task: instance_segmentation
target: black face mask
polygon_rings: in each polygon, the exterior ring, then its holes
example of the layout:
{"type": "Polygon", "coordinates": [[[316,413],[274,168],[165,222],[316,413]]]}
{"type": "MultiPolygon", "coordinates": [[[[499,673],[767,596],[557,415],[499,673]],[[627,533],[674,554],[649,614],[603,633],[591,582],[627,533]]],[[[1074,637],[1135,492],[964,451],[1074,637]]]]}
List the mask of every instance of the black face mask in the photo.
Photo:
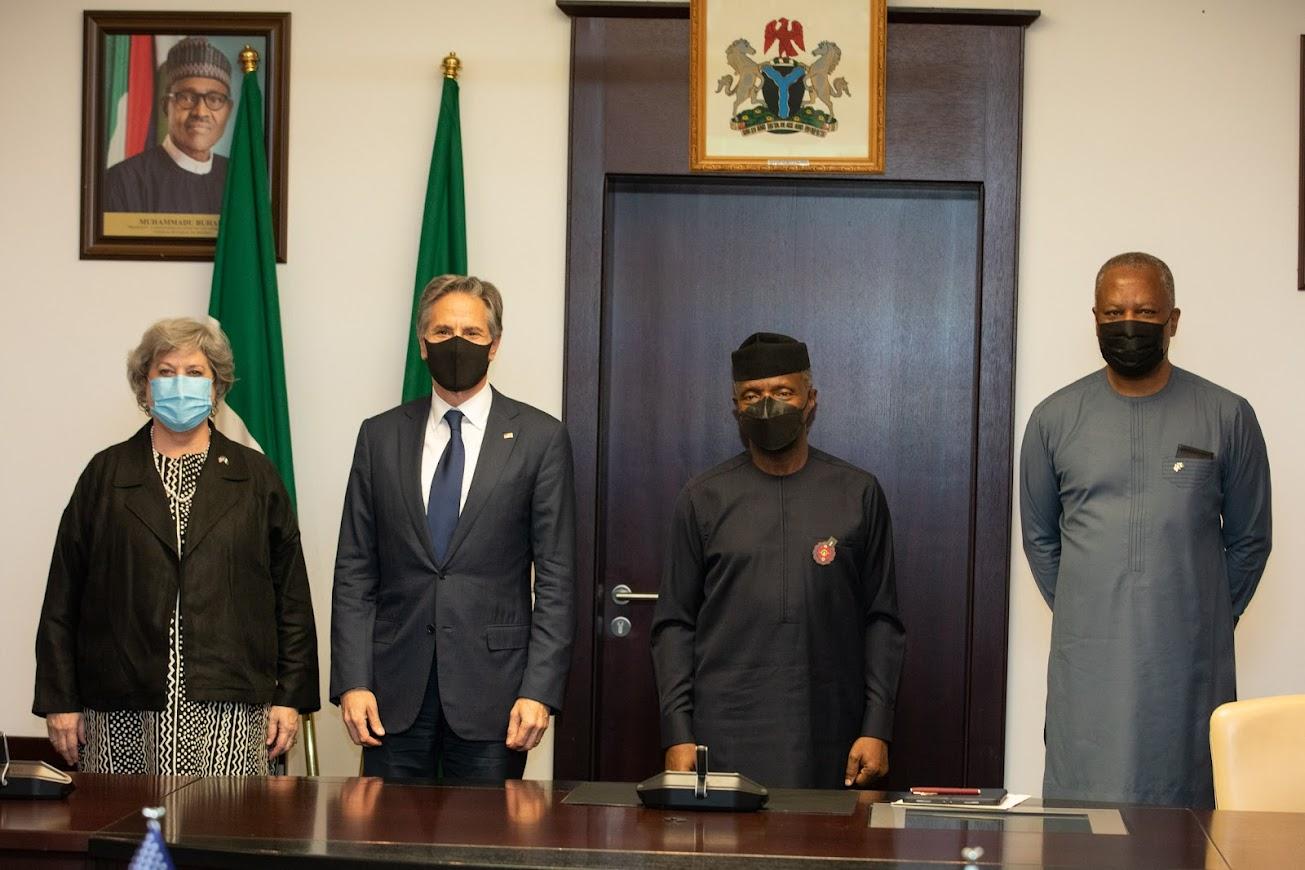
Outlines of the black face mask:
{"type": "Polygon", "coordinates": [[[462,392],[478,384],[486,375],[489,364],[489,354],[492,344],[479,345],[458,335],[440,342],[424,341],[427,367],[434,381],[449,392],[462,392]]]}
{"type": "Polygon", "coordinates": [[[741,436],[748,442],[765,451],[778,452],[787,448],[795,442],[804,429],[803,409],[777,400],[772,397],[767,397],[736,414],[741,436]]]}
{"type": "Polygon", "coordinates": [[[1097,328],[1100,351],[1107,364],[1122,377],[1137,378],[1146,376],[1158,366],[1165,356],[1163,337],[1169,320],[1161,323],[1133,320],[1124,320],[1098,324],[1097,328]]]}

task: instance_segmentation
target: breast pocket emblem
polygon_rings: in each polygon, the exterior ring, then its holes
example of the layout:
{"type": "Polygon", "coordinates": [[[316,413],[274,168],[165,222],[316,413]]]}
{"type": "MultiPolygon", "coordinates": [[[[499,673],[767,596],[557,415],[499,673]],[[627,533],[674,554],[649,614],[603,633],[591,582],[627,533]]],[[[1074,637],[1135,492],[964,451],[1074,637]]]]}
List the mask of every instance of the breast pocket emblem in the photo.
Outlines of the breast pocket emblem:
{"type": "Polygon", "coordinates": [[[831,536],[830,538],[818,542],[813,549],[812,554],[813,561],[817,564],[823,566],[831,564],[836,559],[836,547],[837,539],[831,536]]]}

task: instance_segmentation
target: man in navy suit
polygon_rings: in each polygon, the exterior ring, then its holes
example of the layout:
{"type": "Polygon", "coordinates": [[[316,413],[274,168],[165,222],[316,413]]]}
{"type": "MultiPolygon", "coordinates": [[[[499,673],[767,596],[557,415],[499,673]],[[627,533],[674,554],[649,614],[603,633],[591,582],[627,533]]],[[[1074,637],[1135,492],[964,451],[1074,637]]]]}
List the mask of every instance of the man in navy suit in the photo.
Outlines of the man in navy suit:
{"type": "Polygon", "coordinates": [[[433,395],[398,406],[361,424],[345,498],[333,588],[330,693],[354,742],[362,747],[365,775],[499,781],[522,776],[527,752],[538,744],[562,702],[574,631],[575,506],[572,456],[566,429],[556,418],[507,397],[488,385],[488,367],[499,349],[503,304],[496,287],[478,278],[447,275],[430,281],[419,300],[417,341],[432,376],[433,395]]]}

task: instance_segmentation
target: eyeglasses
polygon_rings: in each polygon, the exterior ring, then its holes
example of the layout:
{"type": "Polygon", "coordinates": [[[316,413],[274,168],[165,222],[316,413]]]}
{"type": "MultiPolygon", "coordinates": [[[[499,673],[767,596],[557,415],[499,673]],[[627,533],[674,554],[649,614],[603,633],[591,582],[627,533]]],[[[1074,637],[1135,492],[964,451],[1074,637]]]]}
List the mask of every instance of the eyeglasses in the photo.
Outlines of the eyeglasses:
{"type": "Polygon", "coordinates": [[[180,91],[166,95],[170,100],[181,109],[186,110],[194,108],[198,103],[202,99],[207,108],[212,111],[218,111],[226,107],[231,101],[229,95],[219,92],[211,92],[180,91]]]}

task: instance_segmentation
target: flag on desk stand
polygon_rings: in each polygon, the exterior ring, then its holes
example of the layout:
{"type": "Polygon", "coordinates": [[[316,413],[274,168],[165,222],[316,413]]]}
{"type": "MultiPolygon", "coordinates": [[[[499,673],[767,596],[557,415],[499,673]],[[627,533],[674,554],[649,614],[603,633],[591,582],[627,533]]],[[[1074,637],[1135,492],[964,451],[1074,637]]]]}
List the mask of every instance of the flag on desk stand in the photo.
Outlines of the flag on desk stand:
{"type": "Polygon", "coordinates": [[[443,61],[444,81],[426,194],[416,270],[414,296],[406,345],[408,349],[405,367],[402,395],[403,402],[431,395],[431,377],[416,345],[417,307],[424,287],[433,278],[443,274],[467,274],[464,188],[460,128],[459,89],[457,77],[461,65],[455,53],[450,53],[443,61]]]}
{"type": "Polygon", "coordinates": [[[228,165],[216,246],[209,310],[210,319],[220,325],[230,340],[237,366],[237,380],[227,394],[216,423],[225,435],[265,454],[280,473],[293,504],[296,497],[286,389],[263,121],[263,102],[257,78],[258,53],[248,46],[239,54],[244,74],[228,165]]]}
{"type": "Polygon", "coordinates": [[[146,819],[147,831],[140,845],[132,857],[128,870],[176,870],[161,831],[159,820],[166,813],[163,807],[143,808],[142,813],[146,819]]]}

